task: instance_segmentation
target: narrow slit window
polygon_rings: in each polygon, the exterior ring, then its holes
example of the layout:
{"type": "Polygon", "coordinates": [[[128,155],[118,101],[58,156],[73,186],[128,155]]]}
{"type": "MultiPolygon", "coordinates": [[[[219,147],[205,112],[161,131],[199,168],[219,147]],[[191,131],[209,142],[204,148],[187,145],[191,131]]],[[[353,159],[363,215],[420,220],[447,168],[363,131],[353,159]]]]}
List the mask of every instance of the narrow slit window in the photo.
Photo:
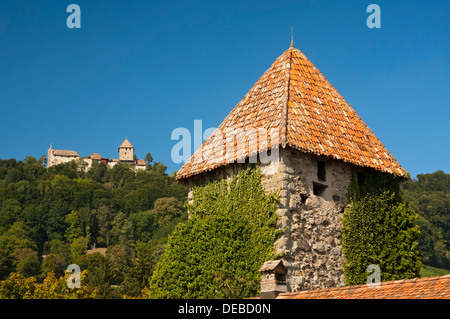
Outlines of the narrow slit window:
{"type": "Polygon", "coordinates": [[[317,164],[317,175],[318,179],[322,181],[326,181],[326,166],[324,161],[318,161],[317,164]]]}

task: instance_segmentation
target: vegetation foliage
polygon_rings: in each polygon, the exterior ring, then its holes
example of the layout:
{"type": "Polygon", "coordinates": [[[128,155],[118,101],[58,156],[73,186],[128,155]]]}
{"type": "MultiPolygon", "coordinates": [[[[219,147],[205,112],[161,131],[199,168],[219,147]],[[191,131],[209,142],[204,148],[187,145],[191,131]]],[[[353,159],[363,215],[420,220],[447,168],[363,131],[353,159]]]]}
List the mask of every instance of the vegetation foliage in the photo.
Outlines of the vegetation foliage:
{"type": "Polygon", "coordinates": [[[186,187],[177,183],[174,177],[165,173],[166,168],[162,163],[154,162],[151,155],[146,157],[148,164],[146,170],[136,172],[126,165],[118,164],[110,168],[101,163],[94,162],[92,168],[86,172],[77,161],[46,168],[33,157],[27,157],[24,161],[0,160],[0,280],[5,280],[13,274],[27,278],[34,277],[37,283],[43,283],[49,271],[60,279],[69,264],[76,263],[89,272],[85,281],[91,288],[99,287],[98,297],[120,297],[124,294],[136,297],[147,284],[155,265],[164,247],[168,236],[177,223],[188,218],[183,204],[188,196],[186,187]],[[93,246],[107,248],[106,254],[86,254],[93,246]]]}
{"type": "Polygon", "coordinates": [[[189,220],[177,226],[170,238],[166,249],[152,276],[149,298],[239,298],[255,296],[260,292],[260,275],[258,270],[264,262],[274,257],[274,242],[276,234],[276,216],[275,212],[278,200],[274,194],[265,195],[260,183],[261,175],[259,170],[250,168],[239,171],[229,182],[225,180],[212,182],[204,186],[194,187],[194,204],[189,206],[190,216],[189,220]]]}
{"type": "Polygon", "coordinates": [[[379,265],[381,272],[381,281],[386,281],[419,277],[421,262],[421,256],[418,248],[419,226],[415,224],[418,214],[402,201],[399,191],[399,179],[395,176],[373,172],[369,172],[366,176],[364,182],[358,182],[356,176],[352,179],[349,200],[349,207],[344,211],[342,241],[343,254],[345,258],[344,265],[345,282],[349,285],[366,283],[368,276],[367,267],[372,264],[379,265]]]}
{"type": "MultiPolygon", "coordinates": [[[[147,170],[135,172],[126,165],[117,165],[111,168],[96,162],[88,172],[77,162],[58,165],[47,169],[43,166],[44,158],[38,160],[30,156],[22,161],[0,159],[0,298],[239,298],[257,295],[259,288],[259,266],[265,261],[274,257],[273,242],[277,234],[275,227],[277,198],[272,194],[265,196],[260,184],[260,173],[253,169],[243,170],[227,183],[223,180],[194,188],[195,204],[185,207],[187,188],[165,173],[166,167],[146,154],[147,170]],[[80,265],[82,271],[82,289],[67,289],[65,269],[72,263],[80,265]],[[105,249],[102,253],[91,250],[93,246],[105,249]],[[186,207],[192,214],[188,220],[186,207]]],[[[440,171],[431,174],[423,174],[399,184],[397,179],[382,175],[367,175],[365,182],[359,184],[354,179],[350,192],[350,206],[345,213],[343,236],[343,247],[346,259],[345,272],[349,284],[364,283],[368,275],[365,271],[369,264],[377,264],[381,266],[383,280],[418,276],[420,264],[419,250],[424,264],[430,265],[423,274],[437,273],[436,267],[450,269],[450,175],[440,171]]]]}
{"type": "Polygon", "coordinates": [[[450,270],[450,174],[446,174],[441,170],[431,174],[421,174],[417,175],[417,179],[411,179],[401,185],[402,196],[419,215],[417,223],[420,227],[421,235],[419,239],[419,249],[423,254],[422,262],[427,265],[450,270]]]}

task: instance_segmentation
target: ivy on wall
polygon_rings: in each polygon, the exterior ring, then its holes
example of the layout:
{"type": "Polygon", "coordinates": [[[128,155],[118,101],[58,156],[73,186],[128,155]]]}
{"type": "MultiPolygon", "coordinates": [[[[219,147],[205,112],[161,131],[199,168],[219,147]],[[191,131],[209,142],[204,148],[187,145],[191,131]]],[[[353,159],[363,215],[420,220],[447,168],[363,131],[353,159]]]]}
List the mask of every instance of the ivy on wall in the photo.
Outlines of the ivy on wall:
{"type": "Polygon", "coordinates": [[[215,181],[202,186],[193,187],[194,205],[187,205],[191,214],[189,220],[178,225],[170,238],[166,249],[156,267],[151,280],[150,298],[240,298],[256,296],[260,289],[260,275],[258,270],[264,262],[274,257],[274,242],[277,235],[276,226],[276,210],[278,199],[274,194],[266,195],[261,185],[261,174],[259,169],[249,168],[240,171],[230,180],[215,181]]]}
{"type": "Polygon", "coordinates": [[[344,272],[346,285],[365,284],[370,274],[366,270],[369,265],[374,264],[381,269],[381,281],[386,281],[419,277],[421,258],[418,248],[419,228],[415,223],[417,215],[407,204],[403,202],[399,192],[399,186],[400,180],[395,176],[372,171],[366,174],[363,182],[358,182],[355,174],[353,175],[351,185],[349,189],[349,205],[344,213],[343,220],[342,245],[344,257],[344,272]]]}

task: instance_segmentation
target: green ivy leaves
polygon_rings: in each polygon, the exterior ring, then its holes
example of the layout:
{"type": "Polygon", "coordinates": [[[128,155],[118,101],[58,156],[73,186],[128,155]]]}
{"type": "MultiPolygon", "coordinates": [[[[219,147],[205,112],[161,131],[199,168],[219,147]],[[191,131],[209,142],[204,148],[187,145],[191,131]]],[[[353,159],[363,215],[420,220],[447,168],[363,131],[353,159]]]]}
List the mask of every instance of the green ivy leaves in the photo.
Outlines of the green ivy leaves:
{"type": "Polygon", "coordinates": [[[261,175],[258,169],[248,168],[241,171],[228,181],[224,180],[214,182],[194,188],[194,205],[187,205],[192,217],[189,220],[177,226],[169,240],[167,248],[156,267],[151,282],[151,298],[243,298],[257,295],[259,291],[260,275],[258,270],[263,263],[273,257],[274,251],[273,243],[275,236],[277,197],[273,194],[266,196],[261,186],[261,175]]]}
{"type": "Polygon", "coordinates": [[[377,264],[381,269],[381,280],[385,281],[418,277],[421,263],[421,256],[417,248],[419,233],[419,227],[414,223],[418,215],[404,203],[399,194],[399,180],[393,176],[373,172],[368,174],[364,184],[359,185],[353,177],[350,189],[350,206],[344,211],[342,240],[344,259],[344,272],[346,284],[350,285],[366,283],[368,275],[366,271],[368,265],[377,264]]]}

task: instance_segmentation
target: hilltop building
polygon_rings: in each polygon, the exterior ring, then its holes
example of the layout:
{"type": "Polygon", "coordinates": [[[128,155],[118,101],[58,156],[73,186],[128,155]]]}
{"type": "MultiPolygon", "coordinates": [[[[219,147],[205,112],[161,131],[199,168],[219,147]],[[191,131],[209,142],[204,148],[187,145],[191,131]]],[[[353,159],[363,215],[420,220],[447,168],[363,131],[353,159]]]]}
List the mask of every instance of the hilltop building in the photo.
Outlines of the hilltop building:
{"type": "Polygon", "coordinates": [[[47,167],[49,167],[60,164],[69,162],[73,160],[79,159],[80,157],[76,151],[66,150],[58,150],[52,149],[52,145],[51,144],[49,150],[48,148],[47,159],[47,167]]]}
{"type": "Polygon", "coordinates": [[[112,167],[119,163],[124,163],[128,164],[136,170],[145,170],[146,166],[146,162],[141,159],[135,159],[134,150],[134,146],[130,143],[128,139],[125,139],[123,143],[118,147],[119,159],[111,159],[103,157],[98,153],[92,153],[89,157],[85,158],[81,158],[76,151],[62,150],[58,150],[52,149],[52,144],[50,147],[47,154],[47,168],[56,165],[69,162],[75,160],[81,159],[87,164],[86,169],[88,169],[92,166],[92,162],[95,161],[100,162],[110,167],[112,167]]]}
{"type": "Polygon", "coordinates": [[[344,277],[342,263],[343,256],[341,243],[342,217],[352,176],[356,175],[361,183],[369,170],[382,174],[391,174],[405,179],[408,174],[347,102],[314,65],[292,42],[290,47],[273,63],[229,114],[214,133],[210,136],[177,173],[176,180],[187,184],[189,188],[188,201],[195,201],[192,190],[196,184],[221,179],[228,179],[250,162],[256,163],[262,173],[262,185],[266,192],[277,191],[280,201],[276,212],[278,216],[278,228],[285,230],[275,243],[276,252],[283,254],[282,260],[287,269],[286,278],[288,291],[295,291],[344,286],[344,277]],[[261,155],[272,157],[269,162],[263,161],[261,155]]]}

